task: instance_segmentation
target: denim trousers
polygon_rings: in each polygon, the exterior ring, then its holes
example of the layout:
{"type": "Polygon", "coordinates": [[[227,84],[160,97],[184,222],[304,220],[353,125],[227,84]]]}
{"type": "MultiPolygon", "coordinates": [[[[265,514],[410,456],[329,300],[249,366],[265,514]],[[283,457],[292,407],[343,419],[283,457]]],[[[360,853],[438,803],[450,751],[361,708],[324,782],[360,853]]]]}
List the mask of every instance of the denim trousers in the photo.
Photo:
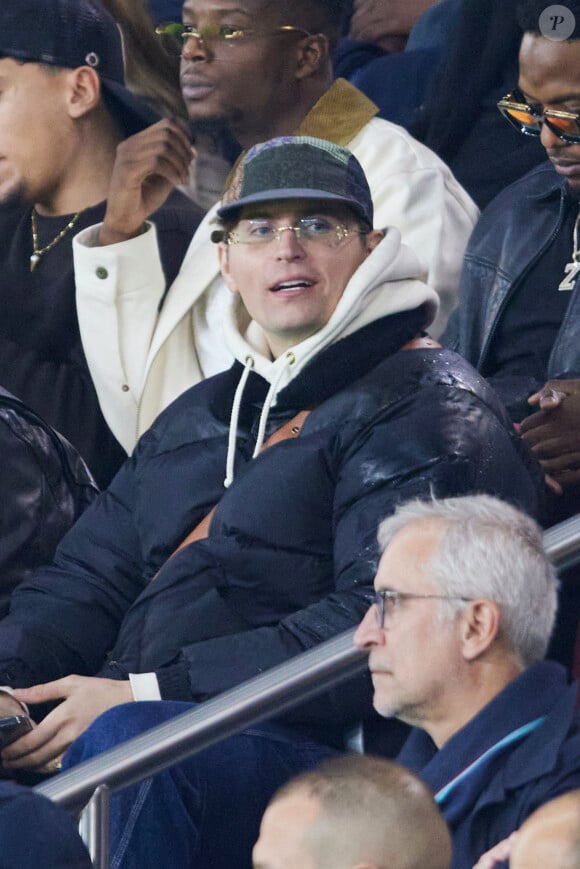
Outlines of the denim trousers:
{"type": "MultiPolygon", "coordinates": [[[[111,801],[111,869],[252,869],[251,852],[258,835],[261,817],[273,793],[295,774],[315,767],[325,758],[337,752],[281,725],[266,722],[220,742],[165,771],[115,794],[111,801]]],[[[100,717],[70,748],[64,758],[64,768],[69,768],[117,745],[192,708],[192,704],[166,701],[133,702],[113,708],[100,717]]]]}

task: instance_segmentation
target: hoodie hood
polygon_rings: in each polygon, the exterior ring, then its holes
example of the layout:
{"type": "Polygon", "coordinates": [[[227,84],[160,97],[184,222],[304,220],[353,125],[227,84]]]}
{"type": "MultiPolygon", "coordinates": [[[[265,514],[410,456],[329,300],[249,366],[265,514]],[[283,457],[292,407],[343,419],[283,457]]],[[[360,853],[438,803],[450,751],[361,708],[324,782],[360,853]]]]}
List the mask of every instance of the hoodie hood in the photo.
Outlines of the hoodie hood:
{"type": "Polygon", "coordinates": [[[224,332],[227,346],[234,356],[245,368],[236,390],[230,423],[230,439],[225,486],[230,485],[233,479],[233,466],[238,419],[243,393],[249,374],[253,370],[269,383],[270,387],[263,406],[254,456],[258,455],[262,447],[270,408],[275,406],[277,395],[317,356],[326,348],[372,323],[387,316],[413,310],[424,306],[425,320],[421,327],[425,329],[434,321],[439,304],[436,292],[425,283],[425,274],[414,252],[402,243],[398,229],[389,228],[385,237],[353,274],[327,324],[308,338],[287,350],[275,360],[271,359],[263,330],[256,322],[250,320],[239,295],[233,293],[225,315],[224,332]]]}
{"type": "Polygon", "coordinates": [[[319,331],[288,350],[275,360],[271,359],[263,331],[255,321],[250,321],[239,295],[233,293],[225,315],[224,332],[227,346],[237,360],[245,367],[251,357],[253,369],[269,383],[277,382],[279,392],[310,362],[324,349],[375,321],[389,315],[415,309],[422,305],[426,307],[425,329],[434,321],[438,308],[438,295],[425,282],[425,274],[414,252],[401,243],[399,230],[390,227],[385,237],[354,273],[327,324],[319,331]]]}

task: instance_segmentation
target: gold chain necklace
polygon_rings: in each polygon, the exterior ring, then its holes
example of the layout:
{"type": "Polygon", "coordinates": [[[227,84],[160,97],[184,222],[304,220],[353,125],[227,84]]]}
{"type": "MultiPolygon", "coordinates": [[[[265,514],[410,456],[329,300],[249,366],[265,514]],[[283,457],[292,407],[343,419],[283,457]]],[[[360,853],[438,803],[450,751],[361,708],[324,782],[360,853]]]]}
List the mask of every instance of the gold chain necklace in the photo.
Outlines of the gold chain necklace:
{"type": "Polygon", "coordinates": [[[81,213],[80,211],[75,214],[68,223],[55,237],[52,241],[42,248],[38,248],[38,233],[36,219],[36,215],[34,207],[31,213],[31,222],[33,245],[33,252],[30,258],[30,272],[34,271],[42,256],[56,246],[75,225],[81,213]]]}

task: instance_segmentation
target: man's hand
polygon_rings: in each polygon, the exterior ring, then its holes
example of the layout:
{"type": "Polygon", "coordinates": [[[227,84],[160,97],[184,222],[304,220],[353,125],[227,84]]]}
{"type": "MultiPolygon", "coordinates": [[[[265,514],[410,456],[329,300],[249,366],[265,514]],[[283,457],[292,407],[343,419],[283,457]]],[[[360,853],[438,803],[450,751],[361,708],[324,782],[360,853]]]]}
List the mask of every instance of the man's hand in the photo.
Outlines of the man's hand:
{"type": "Polygon", "coordinates": [[[354,0],[354,11],[351,21],[349,35],[351,39],[376,44],[386,52],[394,52],[403,50],[408,36],[412,27],[425,10],[434,4],[435,0],[354,0]]]}
{"type": "Polygon", "coordinates": [[[518,834],[514,832],[507,838],[503,840],[486,853],[482,855],[478,861],[472,869],[494,869],[498,864],[506,861],[509,859],[511,848],[518,834]]]}
{"type": "Polygon", "coordinates": [[[36,704],[63,699],[64,701],[30,732],[2,751],[2,764],[5,769],[40,769],[59,759],[71,743],[101,714],[114,706],[134,700],[130,682],[78,676],[74,675],[53,682],[15,691],[15,696],[26,703],[36,704]]]}
{"type": "Polygon", "coordinates": [[[580,482],[580,380],[549,380],[540,391],[528,398],[529,405],[540,408],[537,412],[523,420],[520,431],[522,436],[540,462],[544,470],[560,489],[580,482]]]}
{"type": "Polygon", "coordinates": [[[135,237],[141,233],[146,219],[163,204],[175,186],[189,183],[191,163],[195,153],[187,135],[177,123],[164,119],[119,144],[108,195],[107,207],[99,238],[101,245],[107,245],[135,237]]]}

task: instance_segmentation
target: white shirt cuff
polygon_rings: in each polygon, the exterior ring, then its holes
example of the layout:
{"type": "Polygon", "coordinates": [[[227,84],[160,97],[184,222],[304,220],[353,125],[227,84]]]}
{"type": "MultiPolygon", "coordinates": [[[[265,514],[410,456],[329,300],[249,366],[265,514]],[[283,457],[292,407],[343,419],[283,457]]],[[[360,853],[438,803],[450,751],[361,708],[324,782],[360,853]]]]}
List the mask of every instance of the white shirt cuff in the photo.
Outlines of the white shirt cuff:
{"type": "Polygon", "coordinates": [[[0,686],[0,693],[9,694],[7,695],[13,696],[16,702],[20,704],[28,717],[29,715],[29,710],[28,705],[14,697],[14,690],[11,686],[0,686]]]}
{"type": "Polygon", "coordinates": [[[150,673],[136,674],[129,673],[129,678],[135,701],[161,700],[161,696],[158,681],[154,672],[150,673]]]}

